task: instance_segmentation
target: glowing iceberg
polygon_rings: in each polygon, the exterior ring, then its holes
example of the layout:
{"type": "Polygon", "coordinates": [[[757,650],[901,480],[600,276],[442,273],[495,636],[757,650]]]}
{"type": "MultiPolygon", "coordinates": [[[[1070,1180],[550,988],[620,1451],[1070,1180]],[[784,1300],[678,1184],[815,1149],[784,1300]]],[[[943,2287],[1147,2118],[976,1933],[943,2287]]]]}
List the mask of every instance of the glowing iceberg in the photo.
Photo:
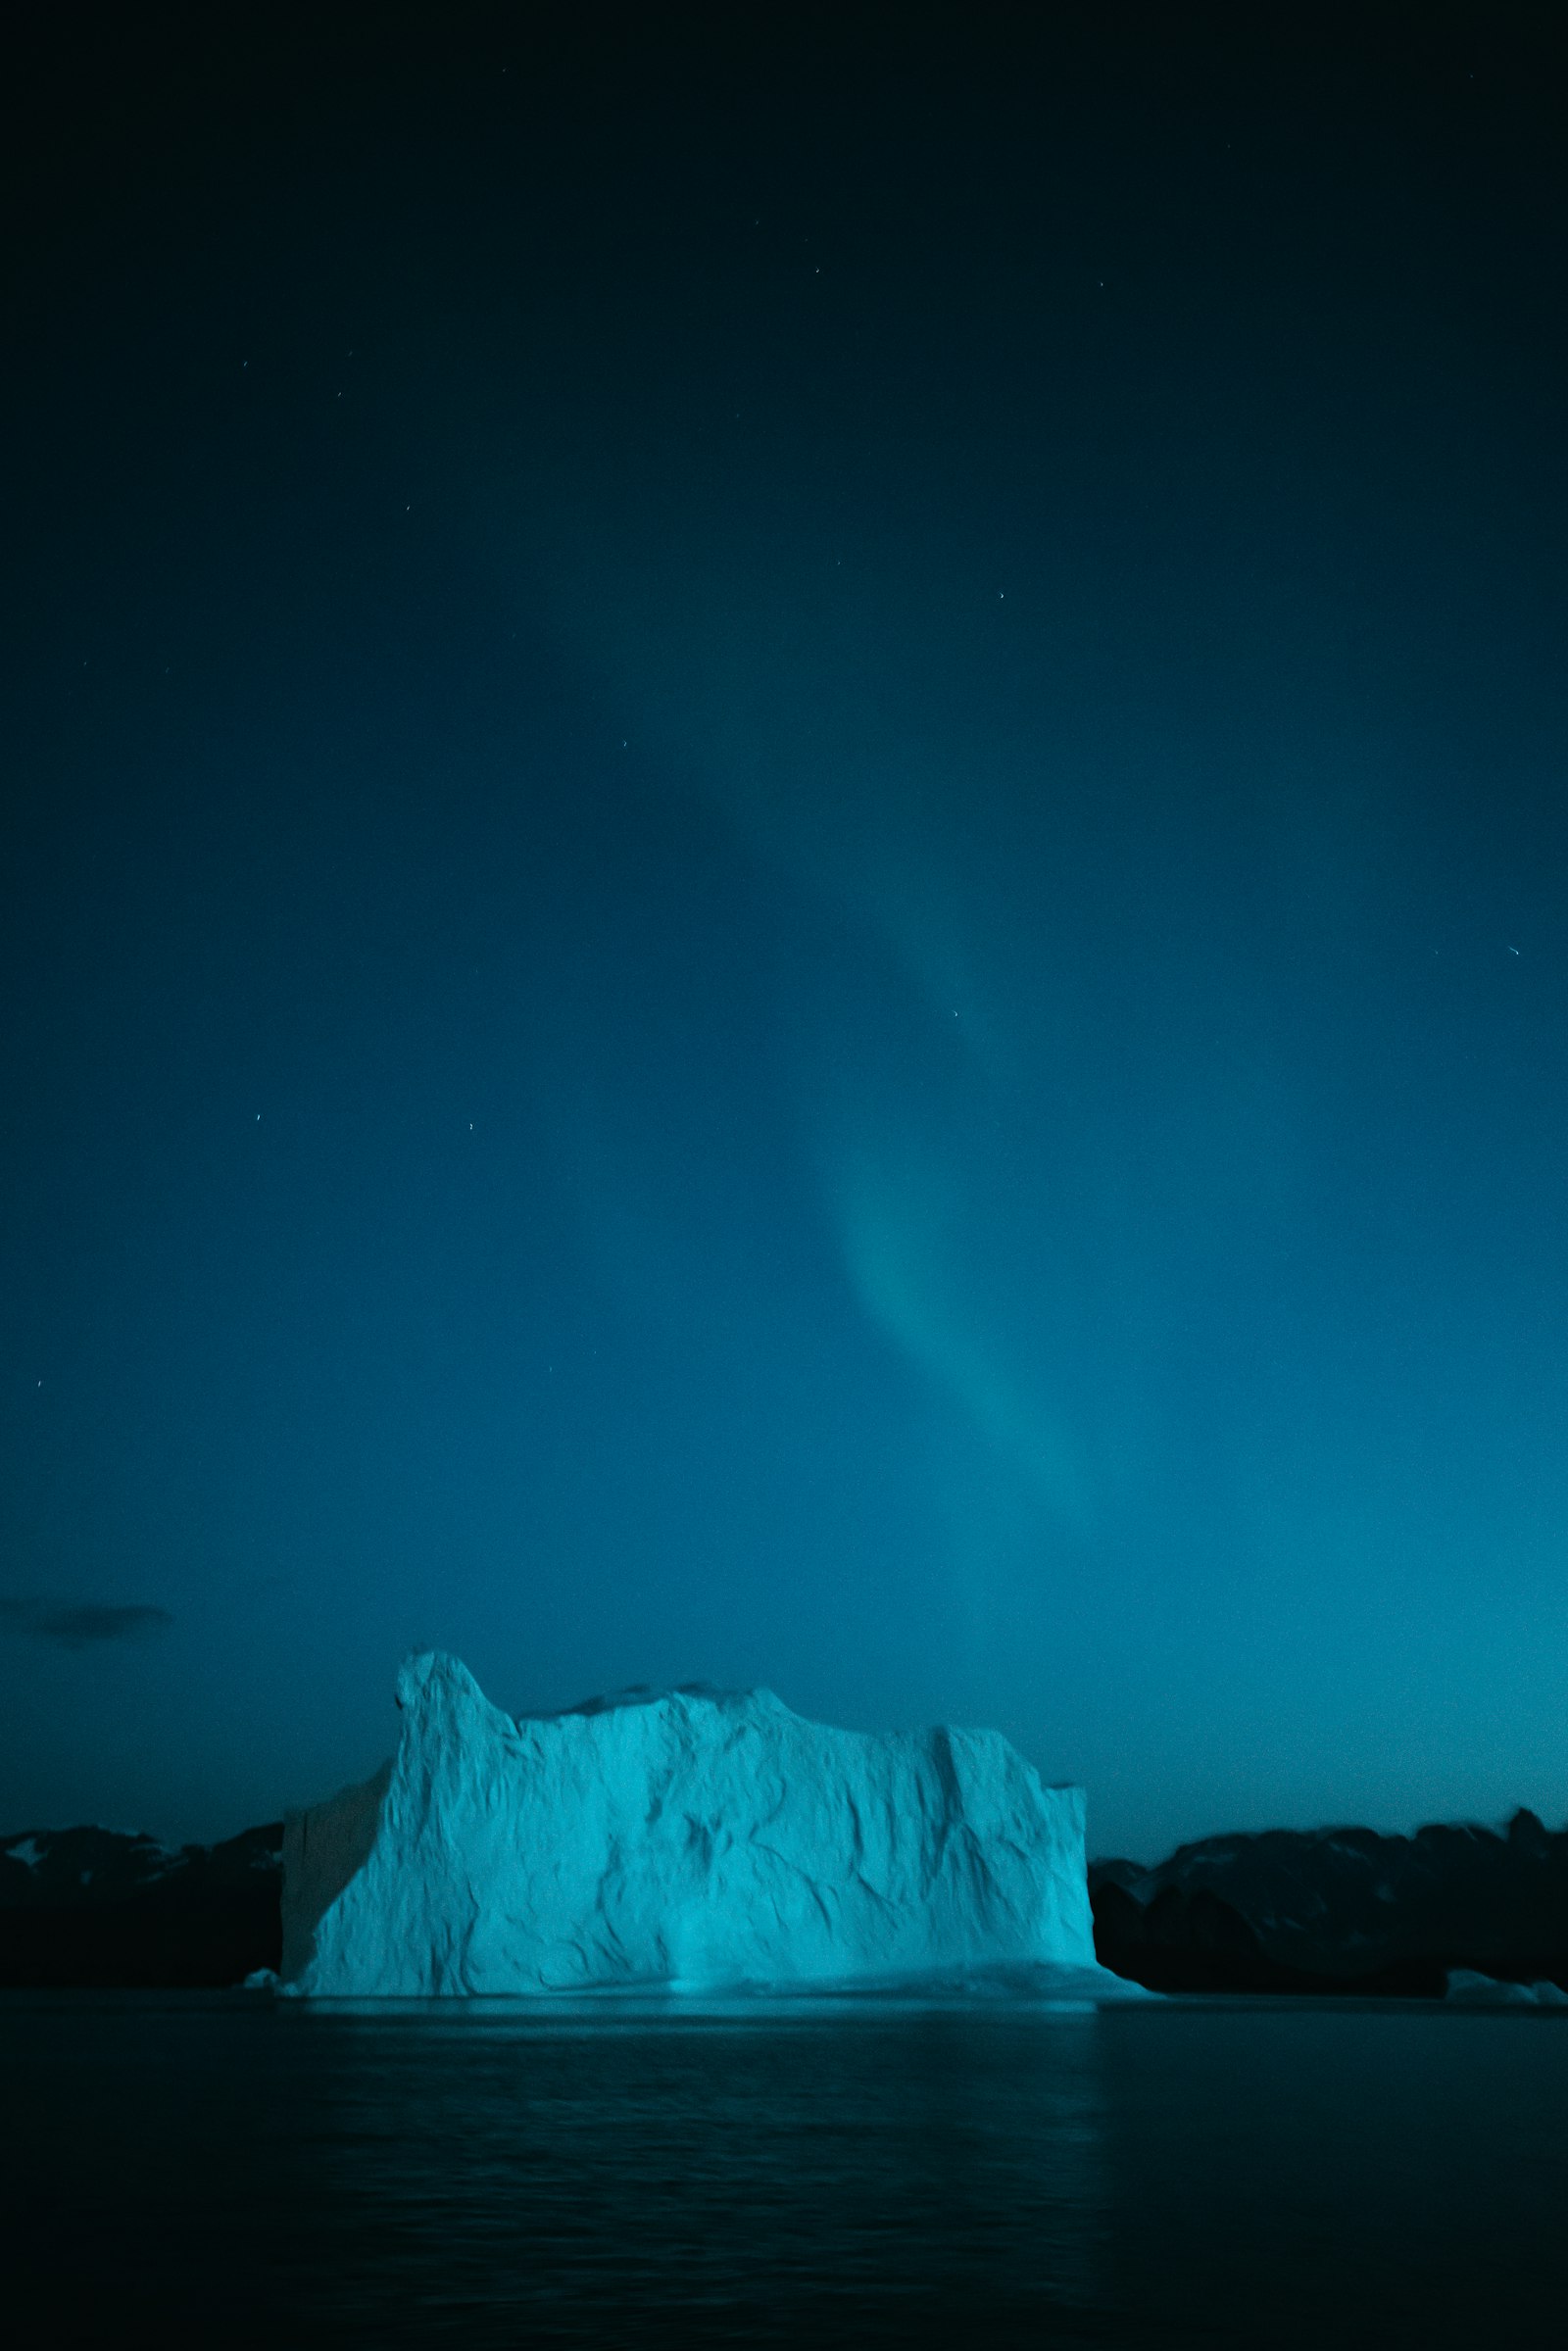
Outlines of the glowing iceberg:
{"type": "Polygon", "coordinates": [[[999,1733],[939,1729],[920,1734],[863,1735],[803,1721],[766,1690],[634,1692],[551,1717],[512,1719],[488,1702],[461,1662],[430,1653],[407,1661],[398,1682],[403,1730],[398,1755],[369,1782],[292,1818],[284,1831],[283,1975],[286,1987],[314,1996],[405,1996],[849,1985],[992,1971],[1095,1996],[1132,1989],[1095,1965],[1080,1789],[1049,1787],[999,1733]]]}

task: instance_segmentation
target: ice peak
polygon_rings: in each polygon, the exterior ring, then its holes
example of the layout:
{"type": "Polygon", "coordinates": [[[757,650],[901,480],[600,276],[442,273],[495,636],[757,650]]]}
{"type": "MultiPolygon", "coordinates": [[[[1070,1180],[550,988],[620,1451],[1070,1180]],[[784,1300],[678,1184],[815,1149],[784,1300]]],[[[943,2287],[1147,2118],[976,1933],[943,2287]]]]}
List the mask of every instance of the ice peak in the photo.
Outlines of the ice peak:
{"type": "Polygon", "coordinates": [[[443,1699],[449,1702],[487,1705],[475,1679],[463,1662],[444,1650],[411,1653],[401,1665],[396,1682],[396,1704],[406,1712],[443,1699]]]}

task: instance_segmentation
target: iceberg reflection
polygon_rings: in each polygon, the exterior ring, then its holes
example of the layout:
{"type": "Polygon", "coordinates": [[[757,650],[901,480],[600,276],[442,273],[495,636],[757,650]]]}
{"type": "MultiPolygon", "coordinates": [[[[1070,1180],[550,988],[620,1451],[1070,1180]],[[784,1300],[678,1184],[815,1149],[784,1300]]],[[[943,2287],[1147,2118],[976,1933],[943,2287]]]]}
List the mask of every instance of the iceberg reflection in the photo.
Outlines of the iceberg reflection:
{"type": "Polygon", "coordinates": [[[348,2199],[376,2214],[374,2263],[357,2278],[335,2263],[344,2315],[372,2320],[438,2275],[446,2308],[467,2276],[487,2308],[568,2310],[583,2340],[646,2312],[724,2324],[753,2340],[786,2339],[822,2312],[870,2331],[946,2311],[1083,2312],[1102,2302],[1108,2225],[1099,2014],[1089,2002],[960,2006],[939,1999],[817,1999],[633,2002],[368,2002],[290,2007],[328,2124],[308,2138],[315,2178],[300,2181],[299,2209],[341,2210],[348,2199]]]}

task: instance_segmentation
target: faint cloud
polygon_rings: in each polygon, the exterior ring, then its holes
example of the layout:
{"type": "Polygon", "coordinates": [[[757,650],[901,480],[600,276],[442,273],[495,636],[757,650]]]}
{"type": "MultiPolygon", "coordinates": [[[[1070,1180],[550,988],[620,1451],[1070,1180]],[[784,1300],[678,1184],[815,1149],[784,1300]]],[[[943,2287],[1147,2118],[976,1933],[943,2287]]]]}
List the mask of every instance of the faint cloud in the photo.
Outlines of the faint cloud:
{"type": "Polygon", "coordinates": [[[59,1603],[21,1595],[0,1595],[0,1631],[47,1641],[64,1648],[78,1649],[103,1643],[144,1640],[169,1629],[175,1620],[166,1608],[148,1604],[59,1603]]]}

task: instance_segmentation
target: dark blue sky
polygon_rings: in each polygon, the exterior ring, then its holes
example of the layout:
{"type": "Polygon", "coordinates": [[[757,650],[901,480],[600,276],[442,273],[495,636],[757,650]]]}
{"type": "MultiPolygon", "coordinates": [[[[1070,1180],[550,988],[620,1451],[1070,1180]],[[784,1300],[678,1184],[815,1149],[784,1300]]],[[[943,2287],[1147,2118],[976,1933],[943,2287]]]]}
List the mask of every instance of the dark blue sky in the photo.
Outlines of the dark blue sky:
{"type": "Polygon", "coordinates": [[[1217,1827],[1568,1810],[1561,1662],[1568,1653],[1568,1225],[1563,50],[1555,9],[1364,6],[1286,33],[1275,11],[1095,7],[869,14],[493,15],[51,17],[8,92],[7,746],[0,1543],[0,1829],[93,1818],[178,1835],[223,1834],[368,1770],[392,1743],[391,1677],[409,1646],[450,1645],[508,1707],[550,1707],[627,1681],[767,1682],[800,1710],[853,1723],[984,1720],[1090,1792],[1092,1847],[1148,1854],[1217,1827]]]}

